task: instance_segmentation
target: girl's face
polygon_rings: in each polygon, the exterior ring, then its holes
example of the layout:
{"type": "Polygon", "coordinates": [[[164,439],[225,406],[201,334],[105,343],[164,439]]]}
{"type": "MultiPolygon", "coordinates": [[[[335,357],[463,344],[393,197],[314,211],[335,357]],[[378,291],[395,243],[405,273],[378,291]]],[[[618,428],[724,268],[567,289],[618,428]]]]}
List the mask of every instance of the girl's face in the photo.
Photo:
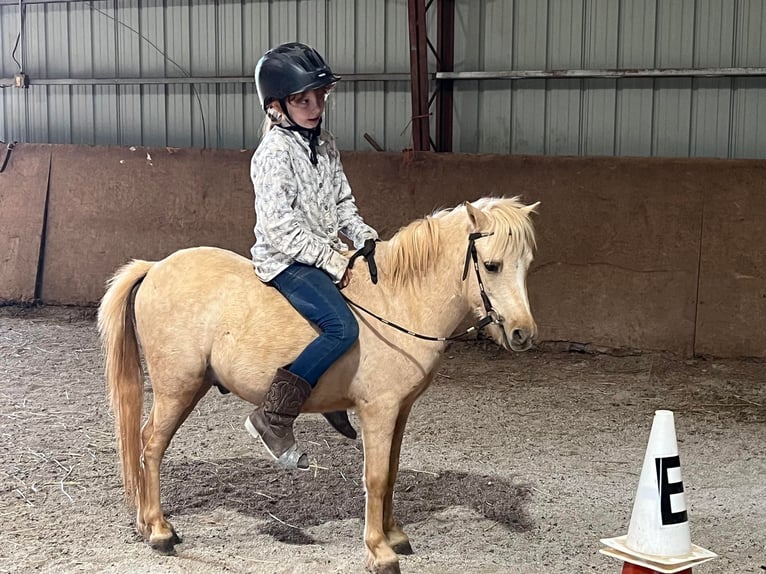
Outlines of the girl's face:
{"type": "Polygon", "coordinates": [[[308,129],[312,129],[317,127],[321,119],[325,107],[325,103],[329,90],[326,88],[319,88],[290,96],[286,101],[290,117],[301,127],[308,129]]]}

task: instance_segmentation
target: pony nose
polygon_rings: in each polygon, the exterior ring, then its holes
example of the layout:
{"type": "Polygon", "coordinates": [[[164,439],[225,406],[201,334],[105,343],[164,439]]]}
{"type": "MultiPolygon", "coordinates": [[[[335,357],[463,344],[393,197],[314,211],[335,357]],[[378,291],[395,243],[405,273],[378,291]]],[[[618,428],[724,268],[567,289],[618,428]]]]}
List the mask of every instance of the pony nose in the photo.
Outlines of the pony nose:
{"type": "Polygon", "coordinates": [[[521,328],[517,328],[512,331],[511,343],[514,348],[527,348],[531,345],[532,337],[532,332],[529,330],[521,328]]]}

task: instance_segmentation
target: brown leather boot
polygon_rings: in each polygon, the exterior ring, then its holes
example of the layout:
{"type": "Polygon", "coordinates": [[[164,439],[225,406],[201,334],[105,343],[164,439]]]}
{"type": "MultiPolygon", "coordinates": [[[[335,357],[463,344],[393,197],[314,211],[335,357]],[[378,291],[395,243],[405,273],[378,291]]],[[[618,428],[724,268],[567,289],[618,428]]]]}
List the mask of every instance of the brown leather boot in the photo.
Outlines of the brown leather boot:
{"type": "Polygon", "coordinates": [[[253,437],[259,438],[270,454],[285,468],[308,470],[309,466],[307,456],[298,450],[293,431],[293,423],[310,394],[312,389],[307,381],[283,368],[279,368],[274,377],[262,405],[256,408],[245,421],[245,427],[253,437]]]}

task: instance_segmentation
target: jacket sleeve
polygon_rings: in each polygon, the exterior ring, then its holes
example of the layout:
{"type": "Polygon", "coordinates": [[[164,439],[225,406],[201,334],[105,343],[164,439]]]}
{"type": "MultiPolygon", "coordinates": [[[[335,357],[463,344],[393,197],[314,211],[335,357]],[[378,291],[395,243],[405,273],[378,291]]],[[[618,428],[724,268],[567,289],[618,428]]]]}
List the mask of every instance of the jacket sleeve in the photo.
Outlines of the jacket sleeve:
{"type": "Polygon", "coordinates": [[[293,207],[297,194],[296,180],[287,150],[274,150],[266,153],[258,162],[254,160],[251,164],[251,177],[255,192],[255,208],[257,216],[261,221],[261,227],[267,241],[277,250],[289,256],[298,262],[320,268],[327,272],[338,283],[344,275],[348,262],[345,257],[302,227],[293,207]]]}
{"type": "Polygon", "coordinates": [[[344,172],[338,151],[334,148],[333,153],[334,184],[337,195],[337,209],[340,231],[353,242],[354,246],[358,249],[362,247],[367,239],[378,239],[378,234],[375,229],[365,223],[358,211],[350,185],[344,172]]]}

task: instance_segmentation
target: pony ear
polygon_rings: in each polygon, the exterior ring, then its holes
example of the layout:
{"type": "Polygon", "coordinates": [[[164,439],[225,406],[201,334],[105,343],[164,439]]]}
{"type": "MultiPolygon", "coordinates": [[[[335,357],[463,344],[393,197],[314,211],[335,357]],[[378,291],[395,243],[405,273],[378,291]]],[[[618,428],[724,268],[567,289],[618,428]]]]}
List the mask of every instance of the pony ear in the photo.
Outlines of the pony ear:
{"type": "Polygon", "coordinates": [[[469,202],[466,201],[464,204],[466,207],[470,222],[475,230],[482,230],[490,227],[490,221],[487,215],[479,209],[475,207],[469,202]]]}
{"type": "Polygon", "coordinates": [[[531,213],[537,214],[537,208],[541,203],[542,202],[538,201],[533,204],[525,206],[524,206],[522,210],[526,212],[528,214],[533,214],[531,213]]]}

